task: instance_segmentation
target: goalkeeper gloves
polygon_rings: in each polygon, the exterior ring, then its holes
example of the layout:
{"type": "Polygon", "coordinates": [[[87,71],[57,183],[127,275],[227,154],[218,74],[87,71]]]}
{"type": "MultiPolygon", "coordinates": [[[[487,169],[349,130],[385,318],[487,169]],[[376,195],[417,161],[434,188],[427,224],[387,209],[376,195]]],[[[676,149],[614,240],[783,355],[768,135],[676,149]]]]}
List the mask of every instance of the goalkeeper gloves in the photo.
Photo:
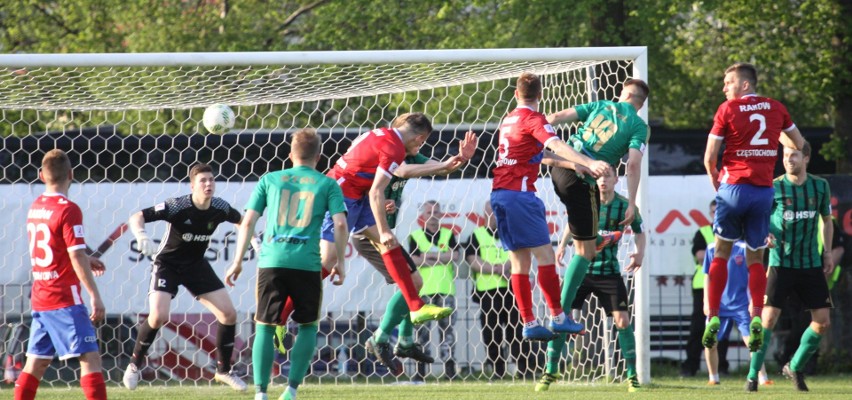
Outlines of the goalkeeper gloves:
{"type": "Polygon", "coordinates": [[[140,253],[146,256],[152,256],[156,251],[156,245],[150,238],[144,230],[141,230],[134,233],[137,242],[137,246],[140,253]]]}

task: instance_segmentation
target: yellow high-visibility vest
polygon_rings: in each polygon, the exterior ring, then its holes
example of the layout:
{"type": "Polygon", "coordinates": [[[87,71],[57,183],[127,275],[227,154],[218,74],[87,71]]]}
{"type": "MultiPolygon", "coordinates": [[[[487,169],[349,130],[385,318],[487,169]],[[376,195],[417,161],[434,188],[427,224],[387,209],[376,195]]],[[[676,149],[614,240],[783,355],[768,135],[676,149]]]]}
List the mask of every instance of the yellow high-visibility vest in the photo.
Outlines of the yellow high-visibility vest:
{"type": "MultiPolygon", "coordinates": [[[[423,286],[419,292],[420,296],[436,294],[455,295],[454,270],[452,262],[447,264],[443,264],[427,267],[420,267],[419,270],[423,280],[423,286]]],[[[436,247],[431,243],[422,229],[412,231],[411,235],[422,254],[431,251],[436,247]]],[[[449,243],[452,236],[452,231],[446,228],[440,228],[437,249],[438,253],[445,253],[451,251],[449,247],[449,243]]]]}

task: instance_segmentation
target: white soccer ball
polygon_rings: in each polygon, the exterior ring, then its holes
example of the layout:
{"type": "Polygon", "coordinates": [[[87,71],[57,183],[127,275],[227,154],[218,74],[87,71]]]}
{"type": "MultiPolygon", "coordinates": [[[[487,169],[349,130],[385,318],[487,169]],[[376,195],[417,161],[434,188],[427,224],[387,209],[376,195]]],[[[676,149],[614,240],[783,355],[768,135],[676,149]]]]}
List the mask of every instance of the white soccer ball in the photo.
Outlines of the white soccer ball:
{"type": "Polygon", "coordinates": [[[232,109],[226,105],[222,104],[215,104],[206,108],[206,109],[203,115],[203,124],[210,133],[221,134],[226,132],[234,127],[235,119],[235,115],[232,109]]]}

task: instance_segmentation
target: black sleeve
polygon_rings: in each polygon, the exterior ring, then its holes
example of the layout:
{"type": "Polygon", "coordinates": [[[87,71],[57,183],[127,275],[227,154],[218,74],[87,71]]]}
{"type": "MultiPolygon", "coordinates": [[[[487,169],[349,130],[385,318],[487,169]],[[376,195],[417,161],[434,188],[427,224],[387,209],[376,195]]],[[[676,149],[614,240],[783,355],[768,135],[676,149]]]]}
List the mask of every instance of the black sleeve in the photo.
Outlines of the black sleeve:
{"type": "Polygon", "coordinates": [[[692,253],[694,257],[698,251],[705,250],[707,249],[707,244],[702,233],[701,233],[699,229],[696,233],[693,239],[692,253]]]}
{"type": "Polygon", "coordinates": [[[419,247],[413,238],[414,237],[410,235],[408,240],[409,244],[408,249],[409,247],[409,253],[413,256],[417,256],[421,255],[421,251],[420,251],[419,247]]]}
{"type": "Polygon", "coordinates": [[[236,224],[240,224],[242,216],[239,211],[235,209],[231,206],[227,214],[226,221],[229,222],[236,224]]]}
{"type": "Polygon", "coordinates": [[[833,221],[834,229],[833,237],[832,242],[832,248],[843,247],[845,243],[844,234],[842,229],[837,221],[833,221]]]}
{"type": "Polygon", "coordinates": [[[479,244],[475,234],[471,234],[469,241],[465,247],[465,258],[472,256],[478,255],[479,249],[479,244]]]}
{"type": "Polygon", "coordinates": [[[170,205],[174,208],[174,203],[170,201],[171,199],[161,202],[151,207],[141,210],[145,222],[151,222],[164,220],[168,220],[170,215],[170,211],[175,211],[170,209],[170,205]]]}

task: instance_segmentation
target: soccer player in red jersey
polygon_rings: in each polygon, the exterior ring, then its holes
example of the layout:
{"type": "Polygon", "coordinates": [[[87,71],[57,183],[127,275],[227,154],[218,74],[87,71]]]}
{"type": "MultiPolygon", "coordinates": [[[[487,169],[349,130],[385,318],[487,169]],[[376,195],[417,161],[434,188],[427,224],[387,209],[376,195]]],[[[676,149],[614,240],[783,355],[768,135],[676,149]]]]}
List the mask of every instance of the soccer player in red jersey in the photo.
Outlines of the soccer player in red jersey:
{"type": "MultiPolygon", "coordinates": [[[[380,252],[389,273],[399,287],[409,308],[412,322],[416,324],[447,317],[452,313],[452,309],[424,303],[419,296],[419,288],[423,285],[419,273],[412,272],[401,247],[387,220],[385,190],[397,168],[404,163],[407,153],[406,149],[422,145],[432,132],[432,126],[427,116],[421,113],[407,113],[396,117],[389,128],[378,128],[359,136],[350,146],[346,153],[339,158],[328,175],[336,180],[341,187],[348,212],[347,219],[351,234],[364,234],[380,252]]],[[[333,223],[327,215],[323,228],[321,246],[324,265],[334,265],[334,250],[333,223]]]]}
{"type": "Polygon", "coordinates": [[[81,369],[80,384],[87,400],[106,400],[106,388],[102,373],[96,333],[93,324],[104,318],[105,308],[93,277],[104,273],[104,266],[98,259],[87,256],[81,209],[66,197],[72,181],[72,168],[68,156],[62,150],[51,150],[45,154],[39,176],[45,184],[45,192],[34,201],[27,215],[27,229],[33,273],[33,282],[31,295],[32,311],[32,322],[25,366],[15,385],[14,400],[31,400],[35,398],[40,381],[54,356],[59,356],[60,360],[79,358],[81,369]],[[82,288],[87,290],[92,308],[91,314],[83,303],[82,288]]]}
{"type": "Polygon", "coordinates": [[[538,177],[541,163],[568,162],[580,173],[599,176],[611,169],[608,163],[592,159],[579,153],[559,138],[545,116],[537,111],[542,92],[542,85],[539,77],[531,73],[523,73],[517,80],[515,95],[517,107],[501,120],[497,161],[492,171],[494,176],[492,185],[491,202],[504,248],[509,251],[512,273],[511,279],[513,292],[524,324],[522,335],[525,340],[551,340],[554,336],[553,332],[566,333],[576,333],[582,330],[582,325],[574,322],[564,313],[560,300],[561,289],[558,276],[555,270],[555,257],[545,216],[545,205],[536,195],[535,182],[538,177]],[[538,283],[542,289],[551,314],[549,329],[539,325],[533,312],[529,274],[533,255],[538,261],[538,283]],[[556,154],[544,151],[545,146],[556,154]]]}
{"type": "Polygon", "coordinates": [[[773,201],[773,172],[777,158],[779,142],[789,148],[802,149],[804,140],[784,105],[773,99],[756,95],[757,71],[753,64],[737,63],[726,69],[723,88],[727,100],[718,107],[708,139],[704,160],[706,170],[717,193],[717,207],[714,220],[715,256],[711,263],[707,277],[708,320],[703,337],[704,347],[714,347],[720,324],[719,315],[720,301],[727,282],[727,266],[733,244],[737,240],[744,240],[747,246],[746,259],[749,271],[749,288],[752,304],[749,343],[750,351],[756,351],[761,347],[763,336],[760,317],[763,306],[766,286],[766,273],[763,263],[763,255],[769,230],[769,222],[773,201]],[[721,169],[717,167],[718,154],[724,141],[725,145],[721,169]]]}

